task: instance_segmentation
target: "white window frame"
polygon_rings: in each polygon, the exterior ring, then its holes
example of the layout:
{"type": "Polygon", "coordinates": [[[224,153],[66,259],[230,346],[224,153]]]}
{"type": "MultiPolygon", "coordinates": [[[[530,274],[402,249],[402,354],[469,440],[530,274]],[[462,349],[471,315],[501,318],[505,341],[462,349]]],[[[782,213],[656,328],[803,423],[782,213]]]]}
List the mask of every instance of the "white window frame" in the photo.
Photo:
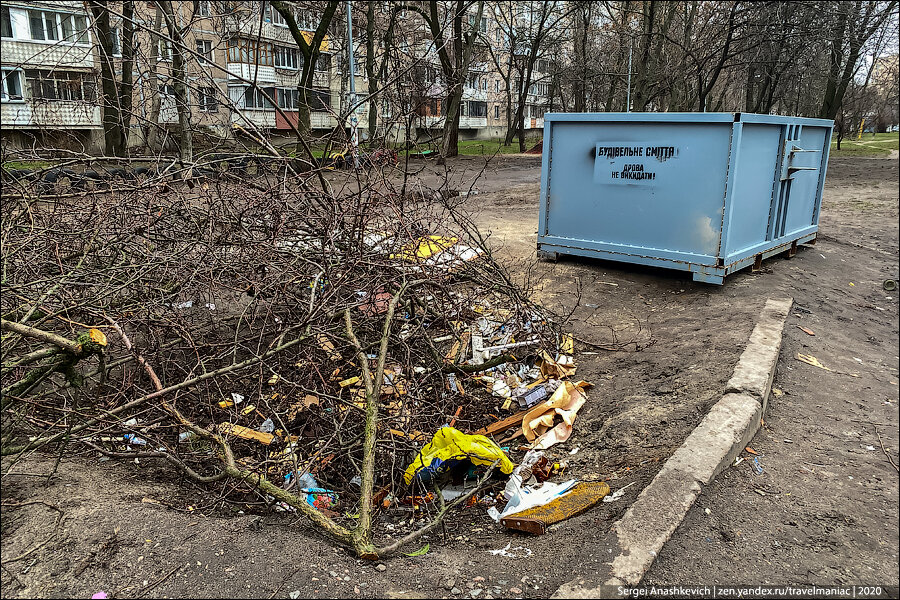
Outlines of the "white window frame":
{"type": "Polygon", "coordinates": [[[16,30],[15,23],[12,18],[10,7],[6,6],[2,6],[2,10],[5,11],[9,18],[8,22],[10,30],[10,36],[2,36],[3,39],[16,39],[16,30]]]}
{"type": "Polygon", "coordinates": [[[157,60],[161,62],[170,62],[173,60],[174,50],[172,43],[168,39],[160,38],[158,47],[157,60]]]}
{"type": "Polygon", "coordinates": [[[217,95],[217,88],[208,86],[199,88],[199,111],[206,113],[217,113],[219,110],[219,101],[217,95]],[[212,99],[212,110],[210,107],[209,99],[212,99]]]}
{"type": "Polygon", "coordinates": [[[281,13],[273,7],[269,7],[271,8],[271,23],[275,26],[287,28],[288,25],[281,13]]]}
{"type": "Polygon", "coordinates": [[[5,103],[21,103],[25,102],[25,82],[24,71],[20,68],[4,68],[0,72],[2,72],[2,95],[0,95],[0,100],[5,103]],[[18,98],[11,98],[8,93],[8,78],[10,73],[18,73],[17,77],[20,93],[18,98]]]}
{"type": "Polygon", "coordinates": [[[201,17],[212,17],[211,2],[208,0],[200,0],[198,3],[198,9],[197,14],[201,17]]]}
{"type": "Polygon", "coordinates": [[[121,33],[121,29],[118,27],[111,27],[110,32],[115,39],[112,56],[117,57],[122,57],[121,33]]]}
{"type": "Polygon", "coordinates": [[[297,48],[275,44],[273,48],[273,64],[276,68],[293,70],[297,70],[299,65],[299,53],[297,48]],[[291,57],[294,59],[285,61],[279,64],[281,57],[287,58],[291,57]]]}
{"type": "Polygon", "coordinates": [[[61,12],[47,9],[30,8],[25,11],[28,22],[28,39],[33,42],[57,44],[62,43],[85,46],[91,44],[90,29],[87,16],[82,13],[61,12]],[[34,38],[31,19],[33,14],[41,14],[41,32],[42,38],[34,38]],[[64,36],[63,20],[71,19],[72,32],[71,39],[64,36]],[[48,16],[52,18],[54,39],[48,39],[48,16]],[[79,29],[75,20],[80,18],[83,28],[79,29]]]}
{"type": "Polygon", "coordinates": [[[211,64],[215,62],[215,56],[213,44],[211,40],[201,39],[195,39],[195,48],[199,57],[197,62],[211,64]],[[203,44],[203,51],[200,50],[200,44],[203,44]],[[207,47],[208,49],[208,55],[207,52],[207,47]]]}

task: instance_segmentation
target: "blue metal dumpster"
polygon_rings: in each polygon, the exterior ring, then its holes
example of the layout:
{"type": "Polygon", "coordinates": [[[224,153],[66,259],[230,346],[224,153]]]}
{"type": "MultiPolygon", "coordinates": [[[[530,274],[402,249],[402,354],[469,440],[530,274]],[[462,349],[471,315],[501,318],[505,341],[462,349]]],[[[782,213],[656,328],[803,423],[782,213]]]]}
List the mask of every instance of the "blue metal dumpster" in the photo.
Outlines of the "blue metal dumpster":
{"type": "Polygon", "coordinates": [[[763,258],[786,251],[793,256],[799,243],[815,243],[833,124],[832,120],[739,113],[550,113],[545,115],[538,243],[538,256],[555,259],[562,253],[691,271],[694,280],[721,284],[726,275],[751,265],[758,269],[763,258]]]}

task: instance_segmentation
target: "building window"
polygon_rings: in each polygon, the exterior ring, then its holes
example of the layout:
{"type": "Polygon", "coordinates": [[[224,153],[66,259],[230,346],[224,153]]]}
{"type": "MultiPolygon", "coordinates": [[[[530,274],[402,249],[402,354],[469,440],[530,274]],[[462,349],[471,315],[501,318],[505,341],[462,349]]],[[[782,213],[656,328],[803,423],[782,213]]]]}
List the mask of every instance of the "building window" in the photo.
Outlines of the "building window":
{"type": "Polygon", "coordinates": [[[310,107],[313,111],[328,112],[331,110],[331,94],[330,90],[324,89],[313,89],[310,95],[309,101],[310,107]]]}
{"type": "Polygon", "coordinates": [[[59,40],[56,21],[56,13],[30,10],[28,12],[30,25],[31,39],[36,40],[59,40]]]}
{"type": "Polygon", "coordinates": [[[297,110],[299,103],[299,93],[297,88],[276,88],[277,98],[277,103],[280,108],[288,110],[297,110]]]}
{"type": "Polygon", "coordinates": [[[166,83],[159,84],[159,93],[163,96],[175,98],[176,94],[174,85],[166,83]]]}
{"type": "Polygon", "coordinates": [[[479,78],[478,74],[469,75],[468,86],[470,88],[478,89],[479,85],[479,78]]]}
{"type": "Polygon", "coordinates": [[[228,43],[227,51],[228,61],[235,63],[256,64],[262,66],[273,66],[272,45],[268,43],[261,43],[257,46],[256,40],[238,39],[230,39],[228,43]]]}
{"type": "Polygon", "coordinates": [[[53,101],[94,101],[96,97],[93,76],[77,72],[73,72],[38,70],[25,70],[25,77],[30,98],[53,101]]]}
{"type": "Polygon", "coordinates": [[[2,70],[2,101],[19,101],[23,100],[22,87],[22,73],[18,70],[2,70]]]}
{"type": "Polygon", "coordinates": [[[199,62],[213,63],[213,55],[212,42],[209,40],[198,40],[196,42],[196,52],[202,57],[199,62]]]}
{"type": "Polygon", "coordinates": [[[164,61],[171,61],[173,58],[173,50],[172,43],[168,40],[164,39],[160,39],[158,45],[158,59],[164,61]]]}
{"type": "Polygon", "coordinates": [[[500,92],[500,81],[501,80],[497,79],[495,81],[495,92],[500,92]]]}
{"type": "Polygon", "coordinates": [[[88,43],[87,32],[87,22],[85,16],[81,15],[61,14],[59,16],[62,28],[63,39],[67,41],[71,41],[82,44],[88,43]]]}
{"type": "Polygon", "coordinates": [[[274,67],[296,70],[298,66],[297,53],[297,49],[289,47],[276,45],[274,48],[274,67]]]}
{"type": "MultiPolygon", "coordinates": [[[[487,19],[482,16],[480,20],[478,25],[478,29],[480,33],[487,33],[487,19]]],[[[474,28],[475,24],[475,20],[477,17],[476,13],[469,15],[469,26],[474,28]]]]}
{"type": "Polygon", "coordinates": [[[499,105],[494,105],[494,119],[499,119],[499,105]]]}
{"type": "Polygon", "coordinates": [[[316,14],[313,10],[305,9],[298,11],[296,20],[299,28],[308,31],[314,31],[317,29],[318,21],[316,14]]]}
{"type": "Polygon", "coordinates": [[[320,72],[330,72],[331,68],[331,64],[332,58],[330,54],[319,54],[315,67],[315,71],[320,72]]]}
{"type": "Polygon", "coordinates": [[[265,97],[276,98],[275,87],[269,87],[260,89],[253,87],[246,87],[244,94],[244,104],[245,108],[264,109],[268,110],[274,108],[270,101],[265,97]]]}
{"type": "Polygon", "coordinates": [[[208,0],[201,0],[198,4],[198,15],[201,17],[211,17],[211,2],[208,0]]]}
{"type": "Polygon", "coordinates": [[[216,94],[216,88],[210,87],[202,87],[199,91],[200,110],[206,112],[218,112],[218,102],[216,94]]]}
{"type": "Polygon", "coordinates": [[[12,21],[11,23],[10,11],[8,7],[2,7],[2,14],[0,14],[0,36],[8,38],[13,38],[12,21]]]}
{"type": "Polygon", "coordinates": [[[487,78],[483,78],[481,81],[481,87],[482,91],[486,91],[487,90],[488,84],[487,78]]]}
{"type": "Polygon", "coordinates": [[[478,101],[469,101],[461,104],[461,108],[467,105],[466,113],[472,117],[487,117],[487,103],[478,101]]]}
{"type": "Polygon", "coordinates": [[[272,24],[278,26],[283,27],[287,27],[288,25],[282,14],[277,10],[273,8],[271,10],[271,20],[272,24]]]}
{"type": "Polygon", "coordinates": [[[119,28],[111,28],[109,34],[109,39],[112,56],[121,56],[120,32],[119,28]]]}

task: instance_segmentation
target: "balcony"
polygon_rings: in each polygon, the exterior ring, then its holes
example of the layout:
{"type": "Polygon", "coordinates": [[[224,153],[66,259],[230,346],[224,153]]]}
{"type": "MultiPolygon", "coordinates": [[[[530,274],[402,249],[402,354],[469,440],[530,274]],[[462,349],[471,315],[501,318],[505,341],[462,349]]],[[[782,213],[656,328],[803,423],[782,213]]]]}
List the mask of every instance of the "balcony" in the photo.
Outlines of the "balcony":
{"type": "Polygon", "coordinates": [[[480,117],[462,116],[461,115],[459,125],[460,129],[474,129],[487,127],[487,116],[480,117]]]}
{"type": "Polygon", "coordinates": [[[246,127],[248,121],[257,128],[262,129],[272,129],[276,127],[276,111],[273,109],[264,109],[243,108],[233,110],[231,114],[231,122],[246,127]]]}
{"type": "Polygon", "coordinates": [[[73,101],[39,101],[3,102],[0,106],[0,119],[4,127],[17,128],[35,128],[40,127],[63,128],[89,128],[102,126],[100,106],[89,102],[73,101]]]}
{"type": "Polygon", "coordinates": [[[274,67],[268,66],[260,66],[243,63],[236,63],[228,62],[226,68],[229,73],[237,77],[252,81],[256,79],[257,82],[264,83],[275,83],[276,79],[274,67]]]}
{"type": "Polygon", "coordinates": [[[469,87],[464,87],[461,99],[465,101],[471,100],[478,101],[486,102],[488,98],[487,97],[487,92],[483,90],[478,89],[469,87]]]}

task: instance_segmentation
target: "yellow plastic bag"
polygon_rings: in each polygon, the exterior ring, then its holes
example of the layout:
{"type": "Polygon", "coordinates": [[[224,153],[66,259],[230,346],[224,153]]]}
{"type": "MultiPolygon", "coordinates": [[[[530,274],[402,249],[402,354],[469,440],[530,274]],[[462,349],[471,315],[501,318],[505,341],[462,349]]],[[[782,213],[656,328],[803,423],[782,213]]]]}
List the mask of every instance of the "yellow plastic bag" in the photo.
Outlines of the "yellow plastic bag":
{"type": "Polygon", "coordinates": [[[452,247],[458,242],[458,238],[447,238],[432,235],[423,237],[408,244],[398,253],[390,256],[393,258],[397,258],[411,262],[418,262],[427,259],[452,247]]]}
{"type": "Polygon", "coordinates": [[[468,461],[476,465],[488,466],[499,460],[498,467],[501,472],[508,475],[512,473],[514,466],[503,450],[496,443],[484,436],[465,434],[450,426],[444,426],[436,432],[431,442],[426,445],[405,471],[404,480],[407,485],[411,483],[414,477],[418,477],[426,481],[449,470],[461,461],[468,461]]]}

